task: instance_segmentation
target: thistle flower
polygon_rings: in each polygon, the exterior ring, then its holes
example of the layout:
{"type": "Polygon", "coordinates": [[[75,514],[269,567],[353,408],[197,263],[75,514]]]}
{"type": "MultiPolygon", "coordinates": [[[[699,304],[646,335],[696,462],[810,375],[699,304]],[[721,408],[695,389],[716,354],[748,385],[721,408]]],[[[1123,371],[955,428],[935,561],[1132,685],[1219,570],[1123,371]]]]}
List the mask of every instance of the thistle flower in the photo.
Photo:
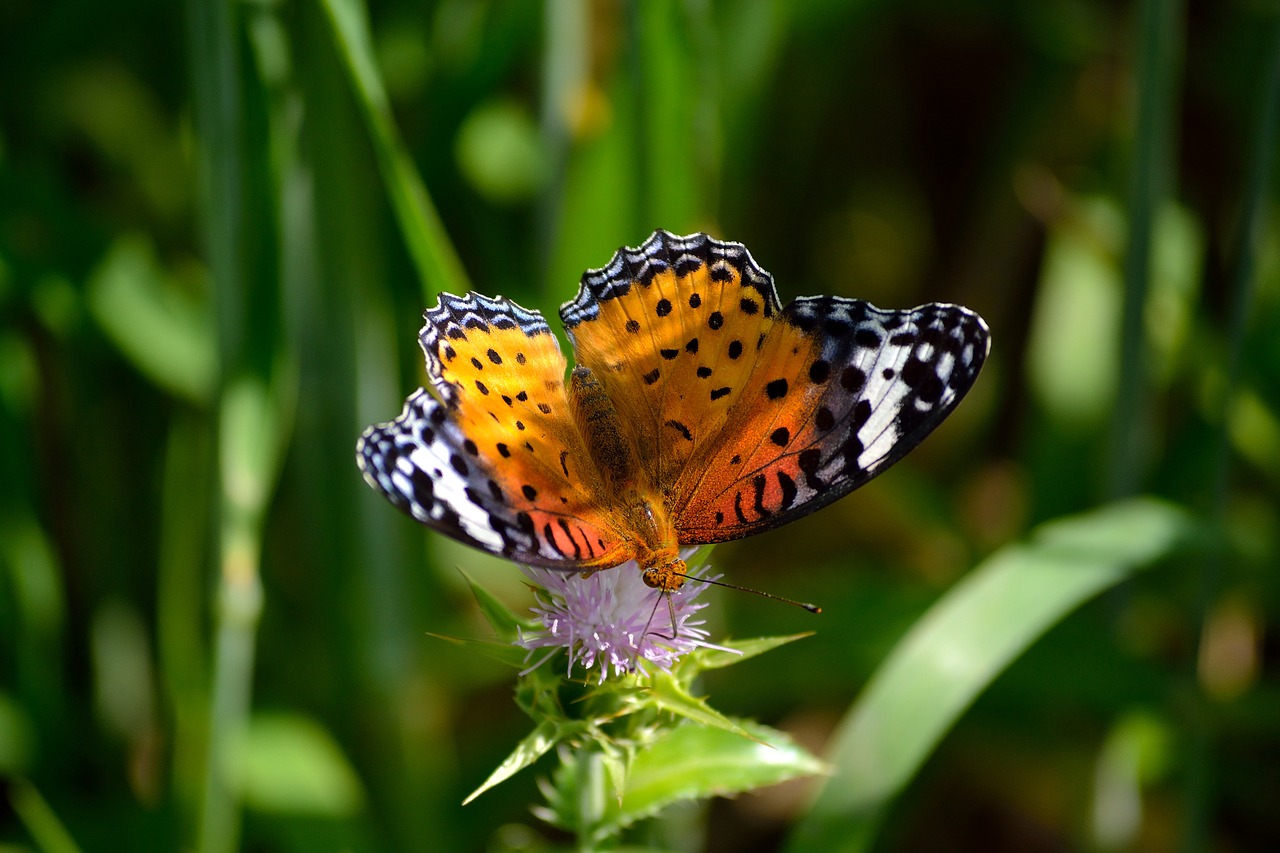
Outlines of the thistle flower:
{"type": "MultiPolygon", "coordinates": [[[[670,596],[670,605],[662,600],[664,592],[644,585],[638,565],[632,561],[612,569],[595,572],[589,576],[534,567],[522,567],[523,572],[540,587],[533,611],[543,629],[529,633],[521,631],[515,643],[534,653],[538,648],[551,650],[520,674],[524,675],[545,663],[560,647],[568,651],[568,671],[571,675],[575,661],[589,672],[598,665],[602,683],[611,671],[617,676],[632,671],[640,660],[667,671],[679,658],[698,647],[734,651],[705,641],[710,635],[703,627],[705,620],[691,618],[708,603],[695,601],[706,585],[692,582],[670,596]]],[[[690,572],[691,579],[699,576],[697,572],[690,572]]]]}

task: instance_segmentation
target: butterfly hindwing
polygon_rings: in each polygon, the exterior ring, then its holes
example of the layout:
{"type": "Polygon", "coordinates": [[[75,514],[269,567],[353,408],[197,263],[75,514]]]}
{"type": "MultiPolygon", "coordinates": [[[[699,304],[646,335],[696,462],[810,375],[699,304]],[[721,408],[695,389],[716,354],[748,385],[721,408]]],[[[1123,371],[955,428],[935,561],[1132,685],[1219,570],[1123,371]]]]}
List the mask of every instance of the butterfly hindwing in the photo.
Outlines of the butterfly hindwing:
{"type": "Polygon", "coordinates": [[[420,338],[437,401],[421,389],[409,398],[399,419],[367,429],[358,447],[358,461],[369,483],[418,520],[464,543],[528,564],[587,568],[611,566],[627,558],[602,506],[601,487],[572,419],[564,384],[565,360],[542,315],[502,298],[442,294],[439,305],[428,311],[420,338]]]}
{"type": "Polygon", "coordinates": [[[692,460],[675,488],[677,527],[682,546],[724,541],[779,526],[820,508],[866,483],[918,445],[954,408],[972,385],[987,354],[989,336],[985,323],[973,312],[956,305],[930,304],[907,311],[883,311],[863,301],[829,297],[801,298],[786,306],[762,348],[756,368],[716,442],[692,460]]]}
{"type": "Polygon", "coordinates": [[[392,422],[371,427],[361,436],[356,456],[367,481],[397,506],[417,520],[464,543],[498,554],[529,554],[539,550],[529,525],[512,524],[508,530],[502,527],[503,511],[499,493],[487,497],[473,489],[478,472],[473,472],[462,454],[465,438],[450,417],[447,407],[420,389],[407,399],[402,414],[392,422]]]}

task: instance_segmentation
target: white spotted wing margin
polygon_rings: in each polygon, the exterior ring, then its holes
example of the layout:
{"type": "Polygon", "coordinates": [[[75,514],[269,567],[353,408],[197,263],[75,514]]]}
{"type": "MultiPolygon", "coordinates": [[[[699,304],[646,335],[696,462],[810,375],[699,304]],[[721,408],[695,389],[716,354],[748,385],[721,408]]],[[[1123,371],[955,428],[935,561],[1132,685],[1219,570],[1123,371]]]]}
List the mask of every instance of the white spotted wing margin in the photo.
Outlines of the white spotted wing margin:
{"type": "Polygon", "coordinates": [[[357,462],[366,482],[397,507],[418,521],[468,545],[527,562],[536,555],[538,547],[532,530],[501,522],[499,500],[477,492],[468,482],[467,472],[456,467],[465,438],[450,418],[447,407],[420,388],[406,400],[401,415],[391,422],[370,426],[357,442],[357,462]]]}
{"type": "Polygon", "coordinates": [[[932,303],[901,311],[885,311],[863,301],[824,296],[798,298],[784,309],[783,319],[801,330],[820,331],[823,359],[842,368],[837,381],[853,402],[845,418],[839,419],[832,431],[838,436],[842,427],[848,430],[837,452],[801,466],[816,481],[840,480],[843,488],[837,497],[859,487],[898,461],[918,445],[951,414],[972,387],[990,351],[990,333],[987,324],[975,311],[952,303],[932,303]]]}

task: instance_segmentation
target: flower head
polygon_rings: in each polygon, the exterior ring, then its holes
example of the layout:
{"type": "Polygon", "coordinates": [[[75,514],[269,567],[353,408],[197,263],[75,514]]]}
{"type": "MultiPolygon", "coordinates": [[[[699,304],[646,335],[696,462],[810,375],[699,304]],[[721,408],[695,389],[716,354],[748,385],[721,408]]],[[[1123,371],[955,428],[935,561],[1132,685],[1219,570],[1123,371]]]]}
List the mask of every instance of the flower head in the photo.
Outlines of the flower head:
{"type": "Polygon", "coordinates": [[[662,601],[666,593],[644,585],[638,564],[632,561],[615,568],[598,571],[584,578],[579,574],[533,567],[521,567],[527,576],[540,586],[537,605],[532,608],[543,629],[531,633],[521,632],[516,643],[532,652],[537,649],[552,649],[522,674],[540,666],[560,647],[568,651],[570,673],[576,661],[589,671],[598,666],[602,683],[611,670],[616,676],[631,671],[641,660],[668,671],[680,657],[698,647],[723,648],[706,642],[709,634],[703,627],[705,620],[691,618],[707,604],[695,601],[705,585],[692,582],[670,596],[669,603],[662,601]]]}

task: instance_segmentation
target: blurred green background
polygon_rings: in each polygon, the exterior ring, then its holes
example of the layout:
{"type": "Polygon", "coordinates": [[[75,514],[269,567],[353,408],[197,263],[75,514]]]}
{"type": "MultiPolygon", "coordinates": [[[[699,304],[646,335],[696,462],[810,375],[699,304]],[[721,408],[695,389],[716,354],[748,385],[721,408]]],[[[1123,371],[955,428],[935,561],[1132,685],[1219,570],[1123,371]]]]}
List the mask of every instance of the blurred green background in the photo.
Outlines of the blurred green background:
{"type": "MultiPolygon", "coordinates": [[[[707,679],[705,689],[720,710],[778,725],[818,752],[886,652],[973,564],[1036,524],[1142,492],[1185,506],[1203,522],[1209,545],[1134,576],[1051,628],[985,690],[893,806],[877,840],[882,850],[1252,850],[1280,848],[1280,581],[1280,236],[1275,225],[1280,6],[1258,2],[844,2],[380,0],[367,9],[349,0],[0,3],[0,775],[0,850],[541,850],[535,767],[464,808],[459,805],[529,728],[511,701],[512,672],[426,634],[485,635],[458,565],[519,607],[530,600],[517,571],[423,532],[361,483],[352,455],[362,427],[392,417],[424,376],[415,332],[436,291],[470,286],[552,312],[575,292],[579,274],[660,227],[741,240],[775,277],[782,298],[829,292],[900,308],[931,300],[962,302],[986,316],[994,352],[972,395],[918,451],[866,489],[799,523],[713,553],[728,580],[823,605],[821,617],[727,590],[708,593],[717,636],[817,631],[815,636],[707,679]]],[[[779,850],[805,807],[807,788],[789,785],[673,814],[646,831],[673,850],[779,850]]]]}

